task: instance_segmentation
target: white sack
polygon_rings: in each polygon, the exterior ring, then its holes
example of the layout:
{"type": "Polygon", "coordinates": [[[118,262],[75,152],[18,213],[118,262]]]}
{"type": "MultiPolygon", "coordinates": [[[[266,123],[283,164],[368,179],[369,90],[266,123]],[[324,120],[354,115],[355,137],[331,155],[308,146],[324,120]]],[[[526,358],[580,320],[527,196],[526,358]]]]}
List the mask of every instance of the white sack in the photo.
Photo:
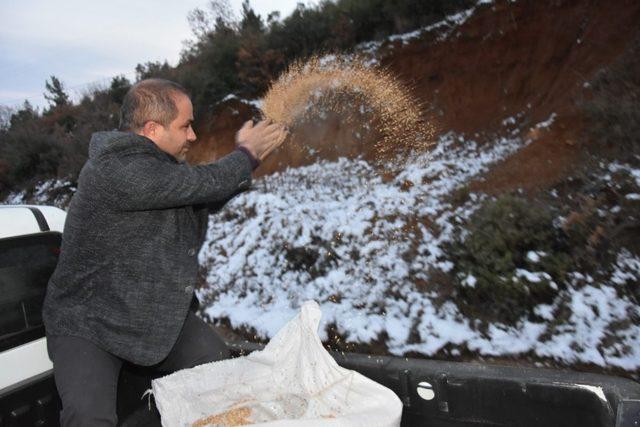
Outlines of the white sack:
{"type": "Polygon", "coordinates": [[[321,313],[317,303],[310,301],[304,303],[299,314],[285,325],[262,351],[258,351],[244,357],[205,364],[152,381],[152,389],[164,427],[191,426],[199,420],[201,425],[222,426],[221,416],[234,414],[248,423],[262,423],[266,426],[281,427],[290,426],[309,427],[332,426],[392,427],[400,425],[402,404],[393,391],[356,372],[340,367],[323,346],[317,334],[321,313]],[[208,420],[217,422],[206,424],[202,420],[218,415],[208,420]]]}

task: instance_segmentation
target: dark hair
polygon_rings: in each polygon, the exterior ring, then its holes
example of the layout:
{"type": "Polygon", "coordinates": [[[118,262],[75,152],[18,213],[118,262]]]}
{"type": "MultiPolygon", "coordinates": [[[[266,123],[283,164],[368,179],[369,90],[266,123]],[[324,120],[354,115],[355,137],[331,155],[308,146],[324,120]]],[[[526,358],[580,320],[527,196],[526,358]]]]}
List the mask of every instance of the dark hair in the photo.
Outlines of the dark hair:
{"type": "Polygon", "coordinates": [[[137,131],[143,128],[145,123],[149,121],[154,121],[166,127],[177,117],[178,111],[175,102],[175,98],[176,94],[183,94],[188,97],[189,95],[183,87],[176,83],[168,80],[156,78],[142,80],[133,85],[128,91],[124,97],[120,112],[120,120],[119,129],[123,131],[137,131]]]}

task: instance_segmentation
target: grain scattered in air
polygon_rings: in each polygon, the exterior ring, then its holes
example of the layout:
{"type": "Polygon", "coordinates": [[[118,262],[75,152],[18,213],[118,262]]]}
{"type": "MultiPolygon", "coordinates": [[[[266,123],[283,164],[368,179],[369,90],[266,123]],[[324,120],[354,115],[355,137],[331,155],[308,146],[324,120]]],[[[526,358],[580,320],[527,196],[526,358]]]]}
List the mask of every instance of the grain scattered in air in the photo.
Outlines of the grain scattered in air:
{"type": "Polygon", "coordinates": [[[292,127],[302,122],[321,119],[323,110],[339,115],[345,121],[375,128],[381,137],[376,140],[375,151],[379,156],[400,149],[425,149],[432,145],[433,126],[425,121],[421,105],[416,101],[407,88],[389,70],[369,67],[360,59],[338,57],[327,60],[315,56],[305,62],[297,62],[290,66],[271,86],[263,100],[261,109],[265,117],[292,127]],[[366,123],[360,123],[365,117],[369,117],[366,123]],[[363,107],[368,114],[363,115],[363,107]]]}

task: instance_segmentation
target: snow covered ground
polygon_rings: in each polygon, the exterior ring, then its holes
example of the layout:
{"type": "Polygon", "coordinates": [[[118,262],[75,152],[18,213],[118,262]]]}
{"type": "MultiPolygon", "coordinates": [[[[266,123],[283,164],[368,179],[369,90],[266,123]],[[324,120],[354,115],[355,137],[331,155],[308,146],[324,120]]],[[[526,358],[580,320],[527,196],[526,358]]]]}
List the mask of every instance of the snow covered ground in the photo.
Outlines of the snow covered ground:
{"type": "MultiPolygon", "coordinates": [[[[207,285],[198,292],[210,320],[226,318],[233,327],[252,328],[260,338],[271,338],[298,310],[303,302],[312,298],[320,304],[323,314],[320,335],[325,340],[331,327],[349,342],[365,344],[382,339],[393,355],[415,352],[427,355],[450,352],[454,356],[466,350],[482,355],[499,356],[531,354],[568,364],[587,363],[633,370],[640,368],[640,325],[628,320],[640,317],[640,308],[615,291],[628,280],[640,281],[640,260],[626,251],[621,252],[610,279],[597,284],[590,276],[574,272],[566,288],[558,293],[552,304],[537,306],[535,312],[542,321],[536,322],[523,318],[514,325],[492,324],[483,332],[459,311],[454,301],[438,302],[436,292],[429,292],[429,283],[437,279],[437,270],[448,272],[453,266],[442,246],[453,239],[457,225],[470,216],[484,196],[471,194],[469,201],[457,207],[450,202],[451,193],[487,170],[488,166],[516,151],[528,142],[518,138],[502,138],[481,147],[474,142],[452,134],[442,136],[435,151],[385,166],[386,180],[380,172],[380,168],[360,160],[343,159],[333,163],[320,163],[270,176],[256,183],[255,190],[236,197],[223,211],[211,217],[207,240],[199,255],[201,264],[208,268],[207,285]],[[571,314],[565,323],[555,322],[557,312],[569,309],[571,314]]],[[[543,275],[547,273],[522,271],[522,275],[543,275]]]]}
{"type": "MultiPolygon", "coordinates": [[[[553,359],[564,364],[586,363],[634,371],[640,369],[640,308],[618,291],[629,284],[640,282],[640,259],[627,250],[621,250],[608,278],[597,280],[584,272],[574,271],[551,304],[536,306],[537,322],[524,318],[511,325],[494,323],[483,329],[460,312],[454,301],[444,300],[430,287],[438,281],[438,273],[448,273],[454,265],[444,248],[486,196],[472,193],[464,205],[452,203],[452,196],[472,179],[480,177],[492,164],[512,154],[530,142],[517,136],[499,138],[483,145],[452,133],[441,136],[436,147],[430,154],[419,154],[384,165],[372,165],[358,159],[323,162],[262,178],[254,184],[254,189],[235,198],[220,212],[211,216],[207,238],[198,258],[208,272],[207,285],[198,291],[209,320],[227,319],[233,327],[253,329],[260,338],[269,339],[296,313],[303,302],[312,299],[320,304],[323,314],[320,335],[325,340],[332,328],[349,342],[363,344],[382,341],[393,355],[402,355],[409,352],[453,357],[468,352],[488,356],[530,356],[553,359]]],[[[47,181],[38,185],[31,196],[24,192],[11,195],[4,203],[52,204],[65,208],[75,188],[66,181],[47,181]]],[[[601,165],[601,178],[606,181],[623,170],[638,184],[631,195],[640,190],[640,170],[617,162],[601,165]]],[[[529,277],[545,277],[546,272],[521,270],[516,273],[529,277]]],[[[531,251],[526,257],[533,263],[546,254],[531,251]]],[[[464,285],[473,286],[474,278],[468,277],[464,285]]]]}
{"type": "Polygon", "coordinates": [[[52,205],[64,209],[66,209],[71,197],[76,190],[75,185],[67,180],[48,180],[38,183],[32,191],[28,192],[24,190],[16,192],[10,193],[2,203],[15,205],[20,204],[52,205]]]}

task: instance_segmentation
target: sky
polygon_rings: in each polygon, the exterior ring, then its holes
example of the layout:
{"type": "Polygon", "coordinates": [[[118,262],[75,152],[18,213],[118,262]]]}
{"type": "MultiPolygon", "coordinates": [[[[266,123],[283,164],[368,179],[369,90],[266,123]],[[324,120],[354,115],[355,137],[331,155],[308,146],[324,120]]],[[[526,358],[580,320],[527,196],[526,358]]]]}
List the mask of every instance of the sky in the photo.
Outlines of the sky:
{"type": "MultiPolygon", "coordinates": [[[[20,1],[2,0],[0,4],[0,105],[21,106],[26,98],[34,105],[42,107],[47,105],[43,95],[45,82],[52,74],[60,79],[74,100],[93,87],[108,84],[115,75],[124,75],[132,81],[135,77],[135,66],[140,63],[168,60],[173,66],[177,63],[184,41],[193,38],[187,19],[188,12],[198,7],[206,10],[209,0],[120,0],[100,1],[74,0],[24,0],[20,1]]],[[[300,0],[251,0],[252,8],[264,18],[272,11],[279,10],[282,17],[289,15],[300,0]]],[[[233,9],[239,16],[242,0],[229,0],[233,9]]]]}

